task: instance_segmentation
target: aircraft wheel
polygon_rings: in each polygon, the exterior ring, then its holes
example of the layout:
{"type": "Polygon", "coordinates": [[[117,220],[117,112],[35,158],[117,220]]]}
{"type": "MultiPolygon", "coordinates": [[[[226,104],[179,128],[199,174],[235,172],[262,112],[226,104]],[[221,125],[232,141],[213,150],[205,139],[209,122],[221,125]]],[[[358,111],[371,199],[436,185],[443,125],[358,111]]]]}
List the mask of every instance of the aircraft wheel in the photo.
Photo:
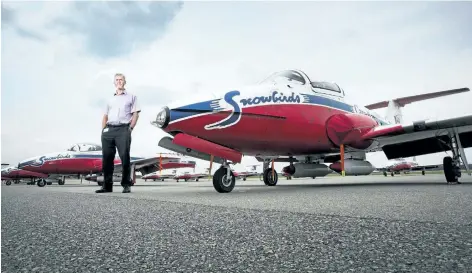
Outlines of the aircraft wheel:
{"type": "Polygon", "coordinates": [[[164,181],[164,179],[161,179],[161,181],[164,181]]]}
{"type": "Polygon", "coordinates": [[[40,187],[44,187],[46,184],[45,180],[43,179],[41,179],[37,181],[37,186],[40,187]]]}
{"type": "Polygon", "coordinates": [[[383,174],[386,178],[387,176],[387,172],[383,172],[383,174]]]}
{"type": "Polygon", "coordinates": [[[264,183],[268,186],[274,186],[277,184],[278,180],[278,176],[277,172],[274,171],[274,176],[272,176],[272,168],[269,168],[264,171],[264,183]]]}
{"type": "Polygon", "coordinates": [[[443,162],[443,167],[445,176],[448,183],[453,182],[458,182],[458,176],[455,169],[456,166],[454,166],[453,161],[451,157],[444,157],[443,162]]]}
{"type": "Polygon", "coordinates": [[[425,171],[423,169],[422,174],[423,175],[425,175],[425,171]]]}
{"type": "Polygon", "coordinates": [[[6,183],[7,186],[9,186],[13,183],[9,180],[7,180],[6,183]]]}
{"type": "Polygon", "coordinates": [[[52,185],[52,182],[46,182],[47,185],[52,185]]]}
{"type": "Polygon", "coordinates": [[[246,181],[246,178],[243,178],[243,181],[246,181]]]}
{"type": "Polygon", "coordinates": [[[65,183],[65,181],[61,180],[59,180],[58,183],[58,185],[64,185],[65,183]]]}
{"type": "Polygon", "coordinates": [[[394,176],[394,172],[392,172],[391,174],[392,178],[394,176]]]}
{"type": "Polygon", "coordinates": [[[213,185],[216,191],[220,193],[224,193],[231,192],[233,189],[235,185],[235,179],[234,175],[232,171],[230,171],[230,176],[231,176],[228,180],[227,177],[227,168],[223,167],[222,167],[217,170],[213,176],[213,185]]]}

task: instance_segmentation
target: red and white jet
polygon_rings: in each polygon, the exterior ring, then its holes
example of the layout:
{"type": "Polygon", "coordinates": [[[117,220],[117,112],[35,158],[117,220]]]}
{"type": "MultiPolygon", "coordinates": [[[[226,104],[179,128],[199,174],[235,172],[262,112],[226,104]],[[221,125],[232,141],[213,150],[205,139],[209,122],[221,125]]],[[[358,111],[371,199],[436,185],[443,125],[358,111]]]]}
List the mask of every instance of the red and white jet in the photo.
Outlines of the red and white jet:
{"type": "MultiPolygon", "coordinates": [[[[102,168],[102,151],[101,146],[94,144],[80,143],[74,145],[65,151],[61,152],[51,153],[31,158],[24,160],[18,164],[18,169],[24,170],[37,173],[45,174],[50,178],[57,178],[59,186],[65,184],[65,175],[77,174],[78,175],[96,174],[96,180],[100,185],[103,181],[102,168]]],[[[163,154],[159,156],[146,158],[141,157],[131,156],[131,164],[133,185],[135,182],[135,171],[140,171],[143,175],[154,172],[161,169],[168,169],[188,167],[195,167],[195,161],[181,163],[180,157],[168,154],[163,154]]],[[[114,171],[117,175],[121,173],[121,160],[116,152],[114,171]]],[[[36,184],[41,187],[46,185],[45,179],[40,179],[36,184]]],[[[89,176],[91,181],[94,176],[89,176]]]]}
{"type": "Polygon", "coordinates": [[[180,181],[178,180],[183,180],[187,182],[189,180],[194,180],[198,182],[200,178],[209,177],[209,174],[199,173],[195,173],[185,172],[181,174],[177,174],[172,178],[178,182],[180,181]]]}
{"type": "Polygon", "coordinates": [[[383,171],[384,176],[387,176],[387,173],[390,173],[393,177],[395,173],[399,174],[402,172],[406,173],[411,171],[420,170],[422,171],[422,175],[425,175],[425,170],[428,169],[435,169],[439,167],[439,165],[419,165],[416,161],[416,157],[413,157],[413,161],[409,161],[403,158],[399,158],[393,161],[393,163],[383,168],[377,168],[378,171],[383,171]]]}
{"type": "Polygon", "coordinates": [[[249,165],[247,166],[252,168],[251,169],[250,171],[246,171],[238,172],[234,170],[232,170],[233,173],[237,180],[238,179],[242,179],[244,182],[249,177],[259,176],[263,174],[256,171],[256,167],[259,165],[249,165]]]}
{"type": "Polygon", "coordinates": [[[258,84],[229,90],[219,96],[202,100],[171,105],[163,108],[152,123],[172,136],[162,138],[159,143],[161,147],[193,157],[222,164],[213,177],[213,186],[217,192],[231,192],[235,185],[235,177],[229,165],[241,162],[243,155],[254,156],[263,164],[263,180],[267,186],[276,186],[278,179],[273,166],[274,162],[291,162],[285,170],[293,176],[315,177],[326,173],[328,166],[320,163],[332,163],[329,168],[344,175],[368,175],[376,169],[366,160],[366,153],[370,152],[383,151],[388,159],[415,156],[451,150],[453,155],[445,157],[443,161],[446,182],[457,182],[461,175],[459,167],[460,161],[468,168],[463,148],[472,147],[472,115],[435,121],[420,121],[412,123],[402,123],[401,107],[413,102],[470,91],[468,87],[427,94],[405,97],[363,106],[350,104],[344,100],[345,92],[337,84],[312,80],[300,70],[289,70],[275,73],[258,84]],[[370,110],[388,107],[386,120],[370,110]]]}
{"type": "Polygon", "coordinates": [[[149,180],[158,181],[156,180],[165,181],[165,179],[171,179],[175,176],[175,172],[174,174],[159,174],[159,172],[155,172],[148,174],[141,177],[141,179],[145,180],[145,181],[149,180]]]}
{"type": "Polygon", "coordinates": [[[20,182],[21,179],[31,179],[31,181],[29,184],[33,183],[36,179],[41,178],[45,179],[49,176],[46,174],[34,172],[26,170],[22,170],[15,167],[6,167],[1,170],[1,180],[6,180],[6,185],[11,185],[12,181],[13,180],[16,184],[20,182]]]}

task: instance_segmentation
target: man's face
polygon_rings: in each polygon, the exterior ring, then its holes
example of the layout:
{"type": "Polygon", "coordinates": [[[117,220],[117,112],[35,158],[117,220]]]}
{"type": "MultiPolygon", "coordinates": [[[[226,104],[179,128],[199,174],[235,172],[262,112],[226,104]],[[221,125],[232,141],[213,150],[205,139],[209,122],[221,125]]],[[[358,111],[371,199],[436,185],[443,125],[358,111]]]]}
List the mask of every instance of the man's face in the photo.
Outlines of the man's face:
{"type": "Polygon", "coordinates": [[[123,89],[125,84],[125,80],[124,80],[123,76],[116,76],[115,79],[115,87],[118,89],[123,89]]]}

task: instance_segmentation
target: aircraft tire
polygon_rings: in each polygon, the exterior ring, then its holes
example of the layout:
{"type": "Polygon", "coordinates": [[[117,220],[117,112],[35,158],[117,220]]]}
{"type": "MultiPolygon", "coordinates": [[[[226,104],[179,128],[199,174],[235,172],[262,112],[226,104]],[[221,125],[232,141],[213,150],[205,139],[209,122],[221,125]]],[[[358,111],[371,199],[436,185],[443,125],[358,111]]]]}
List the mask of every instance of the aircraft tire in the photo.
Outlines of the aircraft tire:
{"type": "Polygon", "coordinates": [[[7,186],[9,186],[13,183],[9,180],[7,180],[6,183],[7,186]]]}
{"type": "Polygon", "coordinates": [[[43,187],[47,184],[46,183],[44,179],[39,179],[36,184],[37,184],[38,187],[43,187]]]}
{"type": "Polygon", "coordinates": [[[425,171],[423,169],[422,174],[423,175],[425,175],[425,171]]]}
{"type": "Polygon", "coordinates": [[[230,171],[231,178],[229,182],[230,183],[226,182],[227,169],[223,167],[222,167],[217,170],[213,176],[213,185],[216,191],[220,193],[227,193],[232,191],[235,186],[235,179],[234,175],[232,171],[230,171]]]}
{"type": "Polygon", "coordinates": [[[274,171],[274,177],[272,177],[272,168],[269,168],[265,170],[263,174],[264,176],[264,183],[268,186],[274,186],[277,184],[278,180],[278,176],[277,172],[274,171]]]}
{"type": "Polygon", "coordinates": [[[58,180],[58,185],[64,185],[65,183],[65,181],[61,180],[59,182],[58,180]]]}
{"type": "Polygon", "coordinates": [[[455,173],[454,167],[452,161],[453,161],[451,157],[447,156],[449,157],[444,157],[443,162],[443,167],[445,176],[448,183],[454,182],[458,182],[458,178],[455,173]]]}

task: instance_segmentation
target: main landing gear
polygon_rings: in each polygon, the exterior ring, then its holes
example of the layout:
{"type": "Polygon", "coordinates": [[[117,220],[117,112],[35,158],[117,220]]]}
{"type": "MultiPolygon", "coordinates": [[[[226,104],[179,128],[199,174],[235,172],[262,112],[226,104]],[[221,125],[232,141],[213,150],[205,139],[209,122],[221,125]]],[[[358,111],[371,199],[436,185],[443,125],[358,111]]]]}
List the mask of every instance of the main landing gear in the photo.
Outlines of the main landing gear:
{"type": "Polygon", "coordinates": [[[451,141],[449,145],[448,145],[452,152],[453,156],[451,158],[450,156],[444,157],[443,162],[444,175],[445,175],[447,183],[449,184],[453,183],[460,184],[462,183],[457,180],[461,177],[460,164],[461,158],[463,163],[468,171],[470,176],[470,172],[468,167],[468,163],[457,132],[456,128],[454,128],[454,133],[451,133],[450,136],[451,141]]]}
{"type": "Polygon", "coordinates": [[[270,186],[274,186],[277,184],[278,180],[278,175],[274,167],[274,163],[272,160],[272,165],[273,166],[269,167],[269,161],[264,161],[263,166],[263,180],[265,185],[270,186]]]}

